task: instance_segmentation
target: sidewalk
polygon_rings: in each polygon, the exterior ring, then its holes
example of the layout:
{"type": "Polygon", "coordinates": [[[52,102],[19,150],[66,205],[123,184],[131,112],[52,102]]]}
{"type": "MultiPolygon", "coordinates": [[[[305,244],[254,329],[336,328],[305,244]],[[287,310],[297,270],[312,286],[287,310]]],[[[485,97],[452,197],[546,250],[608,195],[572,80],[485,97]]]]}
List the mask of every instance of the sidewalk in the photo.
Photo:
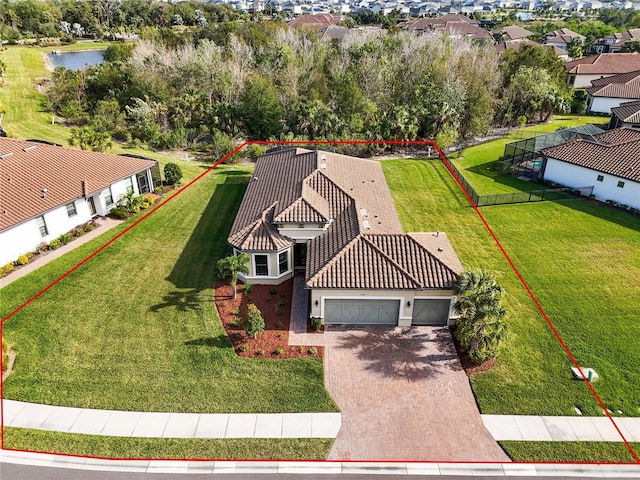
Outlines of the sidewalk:
{"type": "Polygon", "coordinates": [[[224,461],[154,460],[115,460],[4,450],[0,450],[0,471],[2,463],[82,470],[160,474],[240,474],[258,476],[265,478],[271,474],[357,474],[371,476],[383,474],[425,476],[459,476],[465,478],[480,476],[487,477],[522,477],[539,478],[543,476],[561,476],[585,478],[632,478],[636,479],[640,477],[640,465],[626,464],[576,464],[494,463],[400,462],[338,462],[316,461],[224,461]]]}
{"type": "Polygon", "coordinates": [[[304,287],[304,277],[300,276],[295,276],[293,286],[290,320],[289,339],[288,341],[289,345],[316,346],[325,346],[325,340],[324,335],[320,333],[307,333],[307,323],[309,316],[308,301],[308,293],[304,287]]]}
{"type": "Polygon", "coordinates": [[[0,288],[4,287],[44,265],[60,257],[66,253],[90,241],[100,235],[120,224],[124,221],[108,217],[98,217],[96,221],[98,225],[95,229],[81,237],[75,239],[66,245],[64,245],[53,251],[48,252],[46,255],[41,255],[34,261],[30,262],[26,265],[11,273],[6,277],[0,279],[0,288]]]}
{"type": "MultiPolygon", "coordinates": [[[[554,416],[498,415],[481,415],[485,426],[497,441],[506,440],[555,441],[591,441],[622,442],[623,440],[608,417],[554,416]]],[[[640,442],[640,417],[614,417],[615,422],[627,441],[632,442],[640,442]]]]}
{"type": "Polygon", "coordinates": [[[341,426],[341,413],[287,413],[265,414],[206,414],[138,412],[86,409],[45,405],[6,400],[2,400],[3,410],[4,426],[71,433],[110,436],[160,438],[335,438],[341,426]]]}

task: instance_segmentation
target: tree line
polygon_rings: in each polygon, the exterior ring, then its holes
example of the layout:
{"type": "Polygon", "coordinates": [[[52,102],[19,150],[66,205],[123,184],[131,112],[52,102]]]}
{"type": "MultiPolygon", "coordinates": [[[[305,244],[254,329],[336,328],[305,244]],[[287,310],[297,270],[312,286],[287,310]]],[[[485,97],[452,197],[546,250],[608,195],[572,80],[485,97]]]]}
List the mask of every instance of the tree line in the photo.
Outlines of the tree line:
{"type": "Polygon", "coordinates": [[[220,43],[205,39],[186,45],[170,46],[158,41],[141,40],[134,44],[115,43],[106,51],[104,64],[77,71],[56,68],[47,94],[50,108],[74,127],[73,140],[84,148],[105,149],[111,138],[134,144],[144,144],[157,149],[180,148],[208,148],[214,156],[228,152],[235,139],[383,139],[408,140],[431,138],[443,146],[487,132],[494,123],[513,125],[521,122],[545,120],[553,111],[566,111],[570,99],[565,85],[563,63],[547,48],[527,46],[504,54],[501,63],[492,45],[444,36],[418,36],[406,34],[357,34],[329,43],[321,41],[314,30],[292,29],[275,22],[248,23],[220,43]]]}

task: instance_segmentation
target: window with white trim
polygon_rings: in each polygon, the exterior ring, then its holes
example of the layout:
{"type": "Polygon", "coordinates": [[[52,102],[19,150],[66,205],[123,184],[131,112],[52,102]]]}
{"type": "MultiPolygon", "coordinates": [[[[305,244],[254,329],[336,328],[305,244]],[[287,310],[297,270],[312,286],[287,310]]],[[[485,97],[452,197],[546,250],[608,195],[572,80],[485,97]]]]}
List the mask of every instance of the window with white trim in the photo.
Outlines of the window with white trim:
{"type": "Polygon", "coordinates": [[[278,255],[279,272],[280,276],[289,270],[289,254],[288,250],[286,250],[282,252],[281,251],[278,255]]]}
{"type": "Polygon", "coordinates": [[[597,181],[599,182],[603,182],[604,178],[604,176],[602,175],[598,175],[597,177],[597,181]]]}
{"type": "Polygon", "coordinates": [[[619,188],[624,188],[625,182],[623,181],[618,181],[617,186],[619,188]]]}
{"type": "Polygon", "coordinates": [[[45,216],[40,216],[36,218],[36,222],[40,232],[41,237],[45,237],[48,235],[48,231],[44,217],[45,216]]]}
{"type": "Polygon", "coordinates": [[[254,254],[254,268],[256,276],[268,276],[268,255],[264,254],[254,254]]]}
{"type": "Polygon", "coordinates": [[[125,190],[126,192],[130,191],[134,191],[132,178],[130,177],[128,177],[125,181],[125,190]]]}
{"type": "Polygon", "coordinates": [[[114,205],[113,204],[113,196],[111,188],[111,186],[109,186],[105,192],[105,202],[106,206],[114,205]]]}
{"type": "Polygon", "coordinates": [[[75,202],[71,202],[65,206],[66,208],[67,214],[69,218],[73,217],[73,216],[77,215],[77,210],[75,204],[75,202]]]}

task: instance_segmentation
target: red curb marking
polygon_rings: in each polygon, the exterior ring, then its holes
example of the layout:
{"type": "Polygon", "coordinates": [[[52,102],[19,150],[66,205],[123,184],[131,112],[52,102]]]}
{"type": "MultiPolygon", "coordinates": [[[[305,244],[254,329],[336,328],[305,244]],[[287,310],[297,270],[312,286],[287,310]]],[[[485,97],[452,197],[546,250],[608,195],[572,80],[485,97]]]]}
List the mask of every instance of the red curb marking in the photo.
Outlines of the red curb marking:
{"type": "MultiPolygon", "coordinates": [[[[640,459],[619,428],[591,383],[587,378],[569,349],[533,293],[471,197],[454,172],[448,160],[434,141],[429,140],[403,141],[367,141],[363,140],[355,141],[348,141],[246,141],[216,162],[210,167],[188,183],[173,195],[143,216],[43,289],[2,319],[0,323],[0,338],[2,334],[2,327],[5,321],[12,317],[47,291],[109,246],[140,223],[172,200],[219,165],[248,145],[254,144],[259,145],[422,145],[433,146],[445,166],[456,182],[523,286],[573,364],[579,371],[589,390],[609,419],[620,436],[635,462],[611,462],[611,464],[640,464],[640,459]]],[[[531,463],[544,464],[610,464],[606,462],[512,462],[472,461],[446,461],[441,463],[468,463],[481,464],[520,463],[527,464],[531,463]]],[[[3,395],[3,382],[0,376],[0,412],[1,448],[10,451],[19,451],[35,453],[51,453],[5,448],[3,395]]],[[[112,460],[185,460],[183,459],[145,459],[113,458],[55,453],[59,455],[112,460]]],[[[437,461],[424,461],[424,463],[434,463],[437,461]]],[[[0,355],[0,372],[2,364],[2,360],[0,355]]],[[[208,461],[205,459],[197,459],[196,461],[208,461]]]]}

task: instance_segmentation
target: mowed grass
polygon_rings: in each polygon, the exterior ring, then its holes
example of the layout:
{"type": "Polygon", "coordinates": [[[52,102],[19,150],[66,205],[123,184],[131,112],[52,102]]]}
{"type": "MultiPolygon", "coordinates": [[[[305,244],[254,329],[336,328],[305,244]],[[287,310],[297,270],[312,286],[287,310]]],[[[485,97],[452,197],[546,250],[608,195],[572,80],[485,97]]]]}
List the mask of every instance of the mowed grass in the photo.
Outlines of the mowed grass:
{"type": "MultiPolygon", "coordinates": [[[[602,378],[594,385],[615,415],[620,408],[624,415],[639,416],[640,352],[638,345],[640,324],[636,321],[640,296],[640,270],[638,218],[579,200],[482,208],[482,211],[565,340],[582,365],[596,368],[602,378]]],[[[481,222],[440,161],[394,160],[382,162],[405,231],[445,231],[466,268],[484,268],[495,274],[507,292],[505,299],[510,336],[495,367],[488,372],[472,376],[471,382],[482,413],[512,414],[576,415],[574,407],[579,407],[585,415],[602,415],[601,410],[584,383],[573,379],[570,370],[572,364],[481,222]]]]}
{"type": "MultiPolygon", "coordinates": [[[[337,407],[324,388],[322,359],[313,358],[283,361],[243,359],[236,356],[216,314],[213,298],[216,260],[228,253],[225,241],[249,178],[247,167],[221,166],[171,200],[143,222],[21,311],[4,323],[3,334],[17,352],[15,369],[4,385],[4,398],[40,403],[90,408],[151,411],[198,412],[288,412],[336,411],[337,407]]],[[[89,253],[99,242],[94,240],[2,289],[2,317],[11,311],[89,253]]]]}
{"type": "Polygon", "coordinates": [[[591,123],[597,125],[608,122],[606,117],[599,116],[557,115],[549,123],[513,130],[504,138],[480,144],[452,154],[450,158],[457,168],[461,169],[465,179],[469,181],[479,195],[508,193],[533,190],[543,188],[538,184],[520,180],[513,176],[500,173],[497,167],[498,159],[503,155],[505,145],[523,138],[529,138],[562,129],[591,123]]]}
{"type": "MultiPolygon", "coordinates": [[[[502,441],[498,443],[512,459],[522,462],[561,462],[565,463],[596,462],[634,463],[635,460],[623,442],[595,442],[591,441],[585,442],[554,442],[542,441],[538,442],[530,441],[502,441]]],[[[640,451],[640,443],[630,443],[635,452],[640,451]]]]}
{"type": "Polygon", "coordinates": [[[274,460],[325,460],[332,445],[333,439],[171,439],[112,437],[62,433],[18,428],[5,428],[5,442],[13,449],[62,453],[72,452],[77,455],[113,458],[158,458],[181,459],[274,460]]]}

